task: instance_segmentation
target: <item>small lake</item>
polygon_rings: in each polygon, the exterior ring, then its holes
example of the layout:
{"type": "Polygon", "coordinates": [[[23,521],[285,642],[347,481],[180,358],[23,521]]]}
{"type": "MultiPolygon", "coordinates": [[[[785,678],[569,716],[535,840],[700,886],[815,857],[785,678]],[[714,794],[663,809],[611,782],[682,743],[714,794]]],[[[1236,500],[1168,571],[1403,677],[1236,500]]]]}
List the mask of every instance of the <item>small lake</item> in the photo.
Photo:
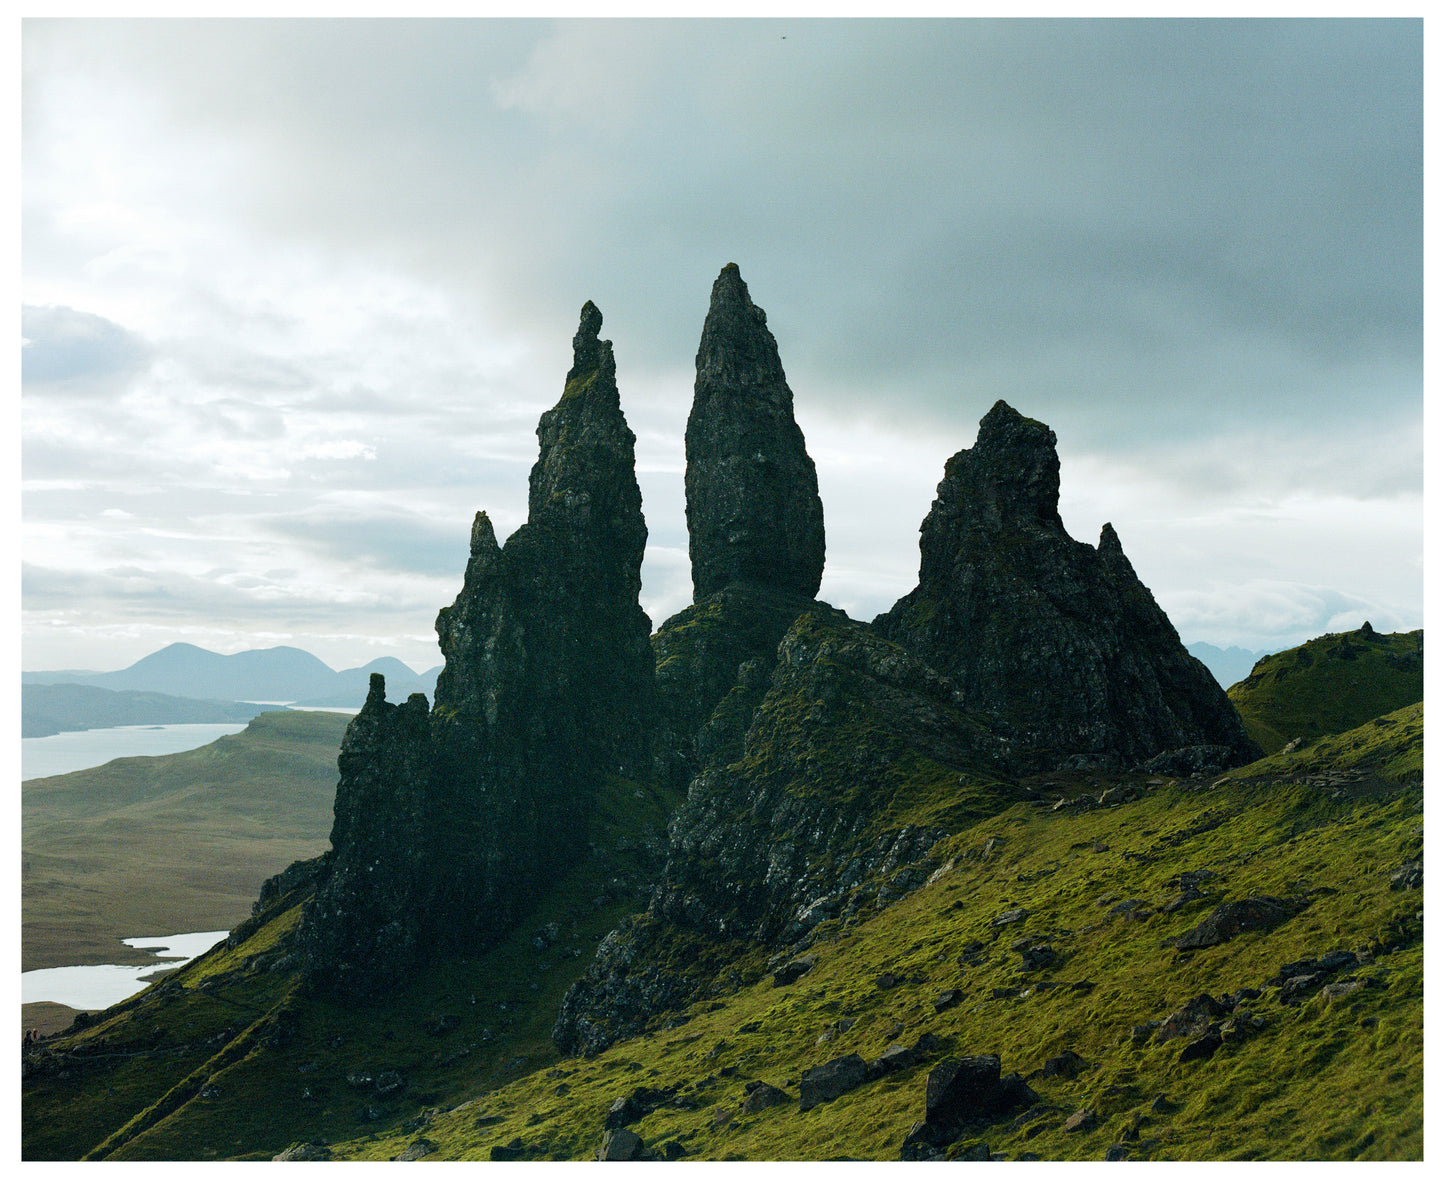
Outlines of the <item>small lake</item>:
{"type": "Polygon", "coordinates": [[[243,723],[211,723],[122,726],[60,733],[42,737],[22,738],[22,780],[64,774],[101,765],[120,757],[165,755],[198,748],[227,735],[239,733],[247,726],[243,723]]]}
{"type": "MultiPolygon", "coordinates": [[[[22,738],[22,780],[60,775],[102,765],[117,758],[139,756],[159,756],[199,748],[223,736],[239,733],[247,727],[245,723],[210,723],[119,726],[61,733],[43,737],[22,738]]],[[[295,706],[295,711],[316,711],[355,715],[360,709],[336,707],[312,708],[295,706]]],[[[282,706],[287,702],[273,701],[248,702],[282,706]]]]}
{"type": "Polygon", "coordinates": [[[134,948],[149,950],[157,954],[157,962],[151,966],[102,965],[53,968],[21,972],[22,1003],[49,1001],[82,1010],[102,1010],[141,991],[155,978],[192,960],[227,937],[229,930],[122,939],[123,943],[134,948]]]}

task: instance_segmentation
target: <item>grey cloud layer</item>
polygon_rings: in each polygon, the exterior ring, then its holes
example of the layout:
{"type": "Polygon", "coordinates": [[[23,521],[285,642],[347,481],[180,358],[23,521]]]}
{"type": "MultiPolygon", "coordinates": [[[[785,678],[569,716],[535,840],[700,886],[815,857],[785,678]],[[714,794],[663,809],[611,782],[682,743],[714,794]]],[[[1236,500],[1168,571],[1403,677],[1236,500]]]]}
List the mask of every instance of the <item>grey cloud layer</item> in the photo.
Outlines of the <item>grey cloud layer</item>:
{"type": "MultiPolygon", "coordinates": [[[[232,494],[237,528],[251,520],[246,498],[267,500],[256,533],[332,572],[461,568],[445,547],[481,506],[506,530],[520,521],[537,415],[557,398],[581,301],[600,305],[647,476],[650,609],[677,609],[682,531],[679,433],[708,285],[722,263],[736,260],[773,325],[809,440],[836,439],[837,456],[817,455],[830,519],[829,594],[867,616],[916,571],[916,530],[942,466],[888,473],[848,465],[850,453],[945,454],[971,442],[977,420],[999,396],[1057,429],[1085,540],[1110,516],[1130,549],[1155,504],[1231,520],[1296,499],[1343,500],[1336,566],[1301,581],[1359,585],[1350,551],[1380,531],[1361,502],[1418,508],[1422,464],[1422,27],[1419,21],[264,21],[26,22],[25,49],[27,479],[90,486],[97,506],[129,486],[232,494]],[[45,394],[65,386],[107,394],[101,414],[80,419],[45,394]]],[[[1155,588],[1219,627],[1214,601],[1248,609],[1242,582],[1279,580],[1233,552],[1191,555],[1183,544],[1155,588]]],[[[1421,597],[1407,533],[1382,560],[1399,571],[1395,590],[1354,594],[1409,617],[1421,597]]],[[[33,499],[35,519],[61,526],[80,505],[33,499]]],[[[1195,548],[1230,537],[1197,525],[1195,548]]]]}

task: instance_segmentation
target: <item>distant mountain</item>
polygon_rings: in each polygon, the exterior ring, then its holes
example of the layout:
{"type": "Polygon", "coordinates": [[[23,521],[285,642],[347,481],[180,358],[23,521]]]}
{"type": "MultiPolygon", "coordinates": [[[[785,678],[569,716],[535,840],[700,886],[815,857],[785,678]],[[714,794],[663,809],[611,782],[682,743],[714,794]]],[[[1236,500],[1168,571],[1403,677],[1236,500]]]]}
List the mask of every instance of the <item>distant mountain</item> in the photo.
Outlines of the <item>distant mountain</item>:
{"type": "Polygon", "coordinates": [[[402,698],[414,692],[432,694],[439,666],[419,676],[399,660],[389,657],[379,658],[362,667],[337,672],[309,652],[286,646],[222,655],[188,643],[174,643],[121,670],[101,673],[71,672],[23,672],[22,683],[77,683],[118,691],[151,692],[202,700],[283,701],[322,707],[360,707],[365,701],[370,674],[377,671],[385,676],[389,695],[402,698]]]}
{"type": "Polygon", "coordinates": [[[1187,644],[1189,653],[1204,663],[1222,687],[1228,688],[1247,677],[1258,660],[1274,652],[1270,650],[1249,650],[1236,646],[1222,649],[1205,642],[1187,644]]]}
{"type": "Polygon", "coordinates": [[[115,691],[91,684],[22,684],[22,738],[43,737],[69,731],[80,731],[126,725],[150,725],[200,723],[235,723],[248,721],[268,707],[263,705],[177,697],[153,692],[115,691]]]}

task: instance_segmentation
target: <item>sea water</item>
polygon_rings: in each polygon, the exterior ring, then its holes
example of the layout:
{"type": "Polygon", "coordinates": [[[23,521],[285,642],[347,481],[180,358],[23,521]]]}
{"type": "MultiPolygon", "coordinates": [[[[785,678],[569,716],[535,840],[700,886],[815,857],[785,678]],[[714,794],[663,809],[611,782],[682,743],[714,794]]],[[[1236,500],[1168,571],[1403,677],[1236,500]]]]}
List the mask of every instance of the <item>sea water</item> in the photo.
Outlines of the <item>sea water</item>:
{"type": "Polygon", "coordinates": [[[157,954],[157,963],[139,966],[123,965],[100,965],[63,967],[21,972],[22,1003],[50,1001],[81,1010],[101,1010],[141,992],[154,979],[189,962],[226,938],[229,930],[121,939],[125,945],[157,954]]]}
{"type": "Polygon", "coordinates": [[[223,736],[239,733],[247,726],[243,723],[171,724],[151,726],[135,725],[66,732],[43,737],[22,738],[22,780],[64,774],[104,764],[116,758],[136,756],[158,756],[199,748],[223,736]]]}

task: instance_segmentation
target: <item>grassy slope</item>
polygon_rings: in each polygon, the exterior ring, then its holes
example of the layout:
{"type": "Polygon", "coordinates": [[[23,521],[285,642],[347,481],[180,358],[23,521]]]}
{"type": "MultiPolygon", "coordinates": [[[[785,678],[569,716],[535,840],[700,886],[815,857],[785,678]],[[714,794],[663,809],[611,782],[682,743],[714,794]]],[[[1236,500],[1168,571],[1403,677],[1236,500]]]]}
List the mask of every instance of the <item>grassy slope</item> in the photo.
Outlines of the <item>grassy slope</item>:
{"type": "MultiPolygon", "coordinates": [[[[262,880],[293,860],[315,855],[325,849],[332,819],[337,749],[349,716],[318,712],[270,712],[261,714],[242,732],[195,750],[159,757],[122,758],[92,769],[26,782],[23,787],[22,882],[22,969],[124,961],[129,953],[116,938],[233,927],[248,915],[262,880]]],[[[153,957],[136,951],[133,963],[153,962],[153,957]]]]}
{"type": "MultiPolygon", "coordinates": [[[[424,1138],[432,1158],[487,1158],[493,1147],[521,1140],[533,1157],[588,1158],[599,1146],[609,1104],[638,1086],[679,1085],[688,1108],[660,1108],[631,1127],[654,1145],[676,1138],[694,1159],[895,1158],[906,1131],[921,1114],[927,1062],[800,1115],[795,1101],[751,1115],[740,1112],[745,1082],[758,1077],[795,1093],[802,1070],[851,1051],[876,1057],[897,1024],[906,1043],[928,1030],[945,1038],[943,1054],[998,1053],[1005,1069],[1028,1073],[1067,1048],[1090,1063],[1079,1077],[1031,1080],[1050,1109],[1028,1124],[1001,1123],[980,1135],[996,1153],[1093,1160],[1121,1138],[1136,1158],[1421,1158],[1423,1151],[1423,949],[1418,937],[1421,893],[1390,890],[1389,874],[1421,846],[1420,713],[1407,710],[1382,724],[1209,783],[1139,782],[1141,798],[1108,808],[1052,810],[1048,803],[1018,803],[957,833],[945,846],[953,865],[932,883],[869,919],[825,930],[814,970],[787,988],[774,988],[758,962],[742,962],[742,986],[719,989],[692,1006],[686,1023],[617,1045],[593,1059],[558,1059],[545,1035],[563,989],[588,960],[561,956],[568,946],[587,947],[638,899],[625,888],[599,891],[629,853],[612,851],[580,866],[536,918],[484,961],[438,965],[385,1005],[365,1015],[287,996],[289,975],[241,967],[281,935],[295,911],[262,927],[251,943],[192,965],[167,1001],[151,997],[57,1047],[109,1036],[112,1044],[156,1035],[176,1056],[89,1066],[26,1084],[26,1157],[74,1157],[92,1150],[111,1158],[266,1157],[293,1141],[325,1141],[336,1158],[390,1159],[424,1138]],[[1200,991],[1218,995],[1259,986],[1263,1031],[1202,1061],[1179,1064],[1181,1041],[1135,1046],[1130,1028],[1166,1016],[1200,991]],[[1344,1001],[1282,1006],[1265,983],[1286,961],[1375,945],[1376,960],[1358,973],[1379,983],[1344,1001]],[[1259,894],[1300,897],[1309,907],[1283,925],[1185,956],[1160,943],[1195,925],[1217,902],[1259,894]],[[1156,911],[1182,869],[1218,871],[1202,899],[1171,915],[1156,911]],[[1021,932],[1051,941],[1063,960],[1051,970],[1023,976],[1010,945],[1021,932]],[[406,1089],[387,1098],[347,1079],[395,1068],[407,1075],[406,1089]],[[542,953],[528,946],[529,931],[551,919],[564,927],[562,946],[542,953]],[[281,1001],[293,1004],[294,1021],[248,1028],[247,1021],[281,1001]],[[1064,1132],[1065,1116],[1082,1107],[1098,1113],[1095,1130],[1064,1132]],[[1109,914],[1124,899],[1140,899],[1156,912],[1142,920],[1109,914]],[[1030,912],[1023,926],[992,927],[993,916],[1020,905],[1030,912]],[[963,1002],[937,1014],[932,999],[949,986],[963,990],[963,1002]],[[962,966],[959,953],[971,942],[983,942],[982,960],[962,966]],[[884,991],[874,981],[887,970],[905,981],[884,991]],[[218,1040],[222,1023],[240,1034],[218,1040]]],[[[612,850],[638,820],[655,827],[667,799],[620,786],[594,841],[612,850]]]]}
{"type": "Polygon", "coordinates": [[[1421,632],[1378,634],[1362,631],[1324,635],[1297,647],[1259,660],[1250,676],[1230,688],[1228,694],[1245,723],[1246,730],[1267,754],[1274,753],[1296,738],[1307,740],[1351,729],[1370,719],[1423,699],[1423,659],[1420,653],[1421,632]]]}
{"type": "Polygon", "coordinates": [[[639,907],[656,860],[640,850],[645,841],[659,847],[675,797],[614,779],[601,797],[592,828],[593,855],[577,865],[511,938],[478,960],[451,961],[420,973],[413,984],[375,1008],[361,1009],[295,997],[295,973],[266,967],[285,946],[299,916],[299,898],[282,898],[258,932],[233,950],[220,947],[59,1044],[95,1055],[89,1063],[74,1056],[26,1084],[23,1153],[27,1159],[142,1158],[268,1157],[297,1138],[364,1136],[371,1124],[358,1116],[369,1105],[382,1111],[375,1128],[387,1129],[437,1104],[455,1105],[480,1086],[502,1085],[556,1058],[549,1033],[564,991],[587,964],[597,943],[625,913],[639,907]],[[410,1080],[404,1091],[384,1098],[347,1078],[375,1075],[397,1069],[410,1080]],[[535,931],[552,923],[560,926],[557,943],[540,951],[530,943],[535,931]]]}

